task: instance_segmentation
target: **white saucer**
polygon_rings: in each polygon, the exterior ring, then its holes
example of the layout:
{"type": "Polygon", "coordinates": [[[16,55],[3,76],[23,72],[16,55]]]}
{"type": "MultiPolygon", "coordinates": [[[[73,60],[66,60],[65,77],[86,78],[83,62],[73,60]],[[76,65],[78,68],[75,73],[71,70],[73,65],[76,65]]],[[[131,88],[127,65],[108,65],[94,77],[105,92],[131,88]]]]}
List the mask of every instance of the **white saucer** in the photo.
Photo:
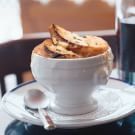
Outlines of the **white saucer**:
{"type": "MultiPolygon", "coordinates": [[[[50,110],[48,110],[49,115],[50,115],[57,127],[64,128],[76,128],[81,127],[92,126],[106,123],[115,121],[127,116],[135,112],[135,92],[130,88],[135,89],[131,86],[118,80],[110,79],[106,87],[102,87],[99,90],[95,91],[94,95],[98,102],[98,108],[96,111],[89,113],[80,115],[72,116],[63,115],[55,113],[50,110]]],[[[15,118],[19,120],[37,125],[42,125],[42,123],[39,118],[37,113],[33,112],[31,113],[26,110],[23,99],[24,95],[27,90],[35,88],[39,89],[43,89],[36,81],[32,81],[21,85],[4,95],[2,102],[3,109],[10,115],[15,118]]]]}

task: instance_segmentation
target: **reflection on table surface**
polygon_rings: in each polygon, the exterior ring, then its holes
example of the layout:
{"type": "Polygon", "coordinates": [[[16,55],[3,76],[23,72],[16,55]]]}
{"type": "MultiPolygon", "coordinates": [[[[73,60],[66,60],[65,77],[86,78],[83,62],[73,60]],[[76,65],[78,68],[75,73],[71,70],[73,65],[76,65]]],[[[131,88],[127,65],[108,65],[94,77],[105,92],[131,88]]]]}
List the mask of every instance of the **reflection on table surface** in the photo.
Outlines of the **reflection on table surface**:
{"type": "Polygon", "coordinates": [[[94,30],[113,29],[114,27],[114,1],[116,0],[19,0],[1,0],[0,3],[0,19],[1,17],[0,26],[0,42],[1,42],[12,39],[21,37],[23,34],[27,33],[40,32],[44,32],[48,31],[48,26],[53,23],[55,23],[61,25],[66,28],[72,31],[89,31],[94,30]]]}

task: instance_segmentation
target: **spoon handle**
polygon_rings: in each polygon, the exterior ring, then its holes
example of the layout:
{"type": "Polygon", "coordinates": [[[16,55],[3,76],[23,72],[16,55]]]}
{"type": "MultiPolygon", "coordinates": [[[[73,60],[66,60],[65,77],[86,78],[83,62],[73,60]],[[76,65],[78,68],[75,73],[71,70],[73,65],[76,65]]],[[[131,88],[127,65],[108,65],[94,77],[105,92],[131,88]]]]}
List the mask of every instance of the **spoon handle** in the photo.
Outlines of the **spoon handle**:
{"type": "Polygon", "coordinates": [[[56,128],[56,125],[55,125],[50,117],[45,109],[40,108],[38,109],[40,117],[43,123],[45,129],[47,130],[51,130],[56,128]]]}

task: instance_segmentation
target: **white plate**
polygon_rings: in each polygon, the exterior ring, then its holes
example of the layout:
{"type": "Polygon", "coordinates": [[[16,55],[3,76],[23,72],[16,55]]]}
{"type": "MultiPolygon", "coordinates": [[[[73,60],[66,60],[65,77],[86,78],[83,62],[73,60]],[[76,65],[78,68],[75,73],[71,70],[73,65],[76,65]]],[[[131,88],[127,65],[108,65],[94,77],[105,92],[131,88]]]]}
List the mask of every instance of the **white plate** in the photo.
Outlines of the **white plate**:
{"type": "MultiPolygon", "coordinates": [[[[96,111],[89,113],[80,115],[72,116],[63,115],[55,113],[50,110],[48,110],[49,115],[50,115],[57,127],[64,128],[76,128],[81,127],[92,126],[106,123],[115,121],[127,116],[135,112],[135,89],[134,87],[122,82],[118,80],[110,79],[108,83],[105,87],[101,87],[99,90],[95,91],[94,95],[98,102],[98,108],[96,111]]],[[[33,112],[33,114],[29,113],[28,110],[26,110],[23,99],[24,97],[25,92],[30,89],[37,88],[42,90],[43,88],[35,81],[31,82],[30,82],[20,85],[11,91],[4,95],[2,102],[3,109],[10,115],[15,118],[19,120],[37,125],[42,125],[42,123],[38,116],[38,114],[33,112]]]]}

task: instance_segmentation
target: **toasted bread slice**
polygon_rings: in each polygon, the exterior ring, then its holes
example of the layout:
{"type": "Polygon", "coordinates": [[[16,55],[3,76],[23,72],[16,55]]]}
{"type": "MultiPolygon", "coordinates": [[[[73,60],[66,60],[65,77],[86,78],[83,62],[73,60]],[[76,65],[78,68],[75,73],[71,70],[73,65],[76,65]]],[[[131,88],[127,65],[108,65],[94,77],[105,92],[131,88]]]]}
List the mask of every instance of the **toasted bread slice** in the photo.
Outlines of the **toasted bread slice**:
{"type": "Polygon", "coordinates": [[[65,46],[64,47],[83,57],[95,56],[96,55],[100,54],[104,52],[108,49],[108,45],[109,46],[107,42],[101,38],[94,36],[88,36],[82,37],[76,34],[72,33],[57,25],[52,24],[49,29],[51,34],[52,40],[54,44],[65,43],[65,46]]]}
{"type": "Polygon", "coordinates": [[[49,29],[51,36],[51,38],[54,44],[58,44],[59,41],[64,42],[65,40],[61,37],[60,37],[55,29],[55,25],[53,24],[51,25],[50,25],[49,29]]]}
{"type": "Polygon", "coordinates": [[[51,39],[47,39],[39,45],[34,48],[33,53],[35,53],[39,55],[51,58],[80,58],[80,57],[79,55],[74,53],[74,52],[66,50],[65,48],[59,45],[54,45],[51,39]]]}
{"type": "Polygon", "coordinates": [[[89,45],[87,46],[82,46],[80,47],[76,45],[75,46],[70,44],[69,46],[69,50],[71,50],[76,53],[83,56],[84,57],[88,57],[93,56],[104,53],[109,47],[108,43],[106,41],[99,37],[93,36],[86,36],[85,38],[85,42],[89,45]]]}
{"type": "Polygon", "coordinates": [[[69,43],[78,45],[83,46],[87,46],[87,44],[84,39],[84,38],[76,34],[64,29],[64,28],[61,27],[57,25],[52,24],[49,28],[50,33],[53,41],[55,45],[56,44],[57,44],[58,41],[63,41],[64,43],[64,41],[69,43]]]}
{"type": "Polygon", "coordinates": [[[60,57],[67,58],[79,58],[81,57],[77,54],[64,48],[63,46],[56,44],[58,45],[54,45],[51,39],[48,39],[44,41],[45,48],[46,46],[48,49],[49,50],[52,52],[56,53],[60,55],[62,56],[60,57]]]}
{"type": "Polygon", "coordinates": [[[61,57],[61,55],[51,51],[45,46],[44,42],[42,42],[42,43],[38,45],[33,49],[32,53],[35,53],[41,56],[43,56],[49,58],[57,58],[61,57]]]}

